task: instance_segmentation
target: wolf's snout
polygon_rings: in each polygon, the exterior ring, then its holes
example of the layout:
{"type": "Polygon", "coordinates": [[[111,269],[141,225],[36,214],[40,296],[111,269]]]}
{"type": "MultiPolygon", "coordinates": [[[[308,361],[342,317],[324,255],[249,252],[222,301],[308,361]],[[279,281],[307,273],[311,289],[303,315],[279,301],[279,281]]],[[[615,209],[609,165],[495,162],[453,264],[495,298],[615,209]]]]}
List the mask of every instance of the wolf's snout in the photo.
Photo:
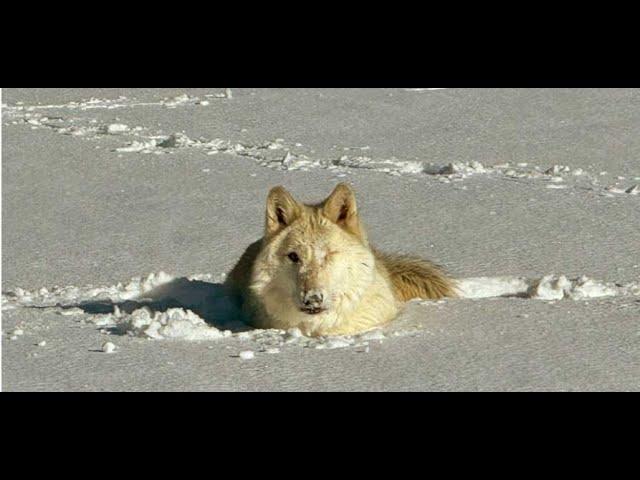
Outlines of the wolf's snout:
{"type": "Polygon", "coordinates": [[[322,293],[317,291],[313,291],[304,292],[301,297],[302,303],[301,310],[309,314],[314,314],[319,313],[325,310],[324,301],[324,297],[322,293]]]}
{"type": "Polygon", "coordinates": [[[323,301],[323,297],[322,293],[316,292],[307,292],[303,297],[303,304],[307,307],[317,307],[322,305],[323,301]]]}

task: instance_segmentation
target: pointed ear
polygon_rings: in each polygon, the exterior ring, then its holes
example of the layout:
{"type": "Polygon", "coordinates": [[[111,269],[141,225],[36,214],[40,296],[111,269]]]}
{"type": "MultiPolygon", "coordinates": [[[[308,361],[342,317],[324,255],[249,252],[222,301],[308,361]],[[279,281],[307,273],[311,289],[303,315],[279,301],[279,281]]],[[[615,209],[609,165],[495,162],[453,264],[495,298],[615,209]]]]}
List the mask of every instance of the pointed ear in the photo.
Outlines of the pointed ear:
{"type": "Polygon", "coordinates": [[[359,236],[362,236],[355,197],[354,193],[350,186],[345,183],[339,183],[323,204],[322,208],[324,216],[343,228],[359,236]]]}
{"type": "Polygon", "coordinates": [[[275,234],[283,228],[289,225],[297,218],[300,213],[300,206],[287,190],[280,186],[271,189],[267,199],[266,216],[265,235],[268,236],[275,234]]]}

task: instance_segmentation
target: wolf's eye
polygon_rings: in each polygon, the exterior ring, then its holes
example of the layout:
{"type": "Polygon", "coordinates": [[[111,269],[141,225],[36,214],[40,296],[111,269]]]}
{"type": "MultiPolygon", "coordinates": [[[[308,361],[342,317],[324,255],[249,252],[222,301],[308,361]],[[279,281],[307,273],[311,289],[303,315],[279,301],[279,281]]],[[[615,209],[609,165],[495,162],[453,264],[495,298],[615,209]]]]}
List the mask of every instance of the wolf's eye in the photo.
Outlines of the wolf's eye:
{"type": "Polygon", "coordinates": [[[298,263],[300,259],[299,260],[299,256],[294,252],[292,252],[287,255],[290,260],[294,263],[298,263]]]}

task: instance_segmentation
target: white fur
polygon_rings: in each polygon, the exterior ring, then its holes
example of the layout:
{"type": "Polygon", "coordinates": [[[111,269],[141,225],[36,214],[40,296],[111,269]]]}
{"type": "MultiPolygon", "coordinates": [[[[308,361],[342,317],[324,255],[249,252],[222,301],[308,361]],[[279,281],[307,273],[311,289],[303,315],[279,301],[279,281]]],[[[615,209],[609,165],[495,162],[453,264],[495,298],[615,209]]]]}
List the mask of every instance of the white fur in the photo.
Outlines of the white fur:
{"type": "Polygon", "coordinates": [[[306,335],[326,335],[349,334],[373,328],[392,319],[397,314],[399,306],[393,294],[391,285],[383,269],[378,268],[372,251],[358,239],[347,233],[327,220],[312,228],[304,224],[294,224],[277,233],[262,249],[254,263],[249,289],[252,294],[247,306],[258,327],[288,329],[296,326],[306,335]],[[317,314],[309,314],[300,310],[304,288],[322,293],[326,310],[317,314]],[[300,263],[293,263],[286,255],[293,250],[300,256],[300,263]]]}

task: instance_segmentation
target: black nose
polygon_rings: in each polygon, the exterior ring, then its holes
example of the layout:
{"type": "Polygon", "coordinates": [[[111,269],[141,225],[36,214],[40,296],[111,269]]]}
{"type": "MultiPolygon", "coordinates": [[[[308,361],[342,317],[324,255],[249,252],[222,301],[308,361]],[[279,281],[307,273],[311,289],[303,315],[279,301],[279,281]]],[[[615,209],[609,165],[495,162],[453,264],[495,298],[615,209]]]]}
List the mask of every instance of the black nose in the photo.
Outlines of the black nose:
{"type": "Polygon", "coordinates": [[[315,293],[310,295],[305,296],[304,300],[303,302],[305,306],[311,306],[318,305],[322,304],[323,300],[323,295],[319,293],[315,293]]]}

